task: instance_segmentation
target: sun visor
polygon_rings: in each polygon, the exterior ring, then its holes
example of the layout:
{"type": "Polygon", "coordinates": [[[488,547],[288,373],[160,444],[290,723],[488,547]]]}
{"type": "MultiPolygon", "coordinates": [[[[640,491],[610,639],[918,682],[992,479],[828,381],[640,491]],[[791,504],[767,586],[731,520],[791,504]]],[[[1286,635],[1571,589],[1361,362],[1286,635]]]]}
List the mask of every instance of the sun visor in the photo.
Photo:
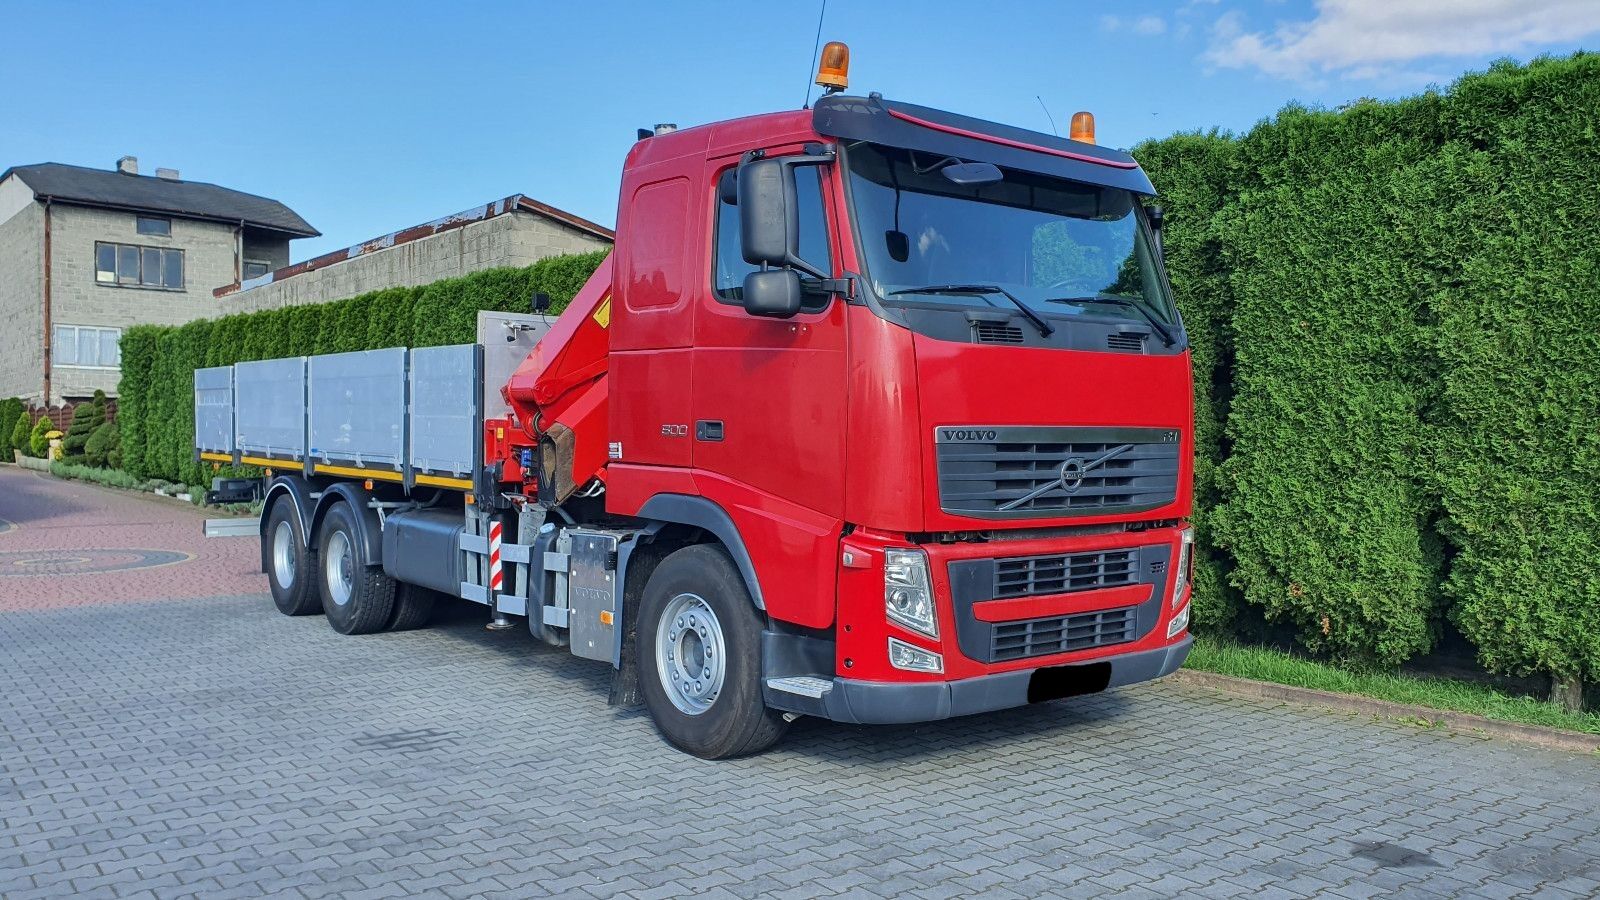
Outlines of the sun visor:
{"type": "Polygon", "coordinates": [[[1129,153],[915,105],[877,99],[835,95],[820,99],[813,110],[813,126],[818,133],[846,141],[863,141],[954,157],[967,161],[986,161],[995,165],[1146,194],[1155,194],[1151,182],[1129,153]]]}

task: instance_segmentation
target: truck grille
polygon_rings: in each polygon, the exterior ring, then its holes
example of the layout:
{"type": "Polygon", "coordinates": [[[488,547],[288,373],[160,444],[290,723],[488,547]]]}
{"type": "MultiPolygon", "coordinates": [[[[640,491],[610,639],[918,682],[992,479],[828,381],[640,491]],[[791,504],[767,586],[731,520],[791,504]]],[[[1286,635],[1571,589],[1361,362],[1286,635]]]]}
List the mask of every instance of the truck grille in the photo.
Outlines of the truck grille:
{"type": "Polygon", "coordinates": [[[1053,594],[1139,583],[1138,549],[1128,549],[1065,555],[1025,557],[996,560],[993,598],[1002,599],[1053,594]]]}
{"type": "Polygon", "coordinates": [[[984,518],[1017,518],[1139,512],[1170,504],[1176,497],[1180,460],[1180,433],[1174,429],[1141,428],[961,426],[937,428],[935,438],[941,508],[948,513],[984,518]]]}
{"type": "Polygon", "coordinates": [[[1132,641],[1135,636],[1135,607],[994,625],[991,640],[991,660],[997,662],[1107,646],[1132,641]]]}
{"type": "Polygon", "coordinates": [[[966,657],[987,664],[1096,648],[1140,640],[1157,626],[1161,615],[1167,576],[1170,572],[1172,547],[1160,543],[1062,554],[951,560],[947,567],[958,645],[966,657]],[[1062,595],[1148,584],[1149,596],[1139,604],[1103,610],[1087,610],[1009,621],[993,622],[977,618],[977,606],[990,601],[1062,595]]]}

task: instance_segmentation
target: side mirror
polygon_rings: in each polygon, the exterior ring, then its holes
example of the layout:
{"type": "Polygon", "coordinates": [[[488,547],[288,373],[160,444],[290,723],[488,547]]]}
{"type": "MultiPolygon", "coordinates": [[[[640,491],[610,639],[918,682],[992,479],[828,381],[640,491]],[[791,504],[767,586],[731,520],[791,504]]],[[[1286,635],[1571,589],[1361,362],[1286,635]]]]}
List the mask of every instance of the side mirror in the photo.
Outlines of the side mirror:
{"type": "Polygon", "coordinates": [[[770,268],[749,273],[744,280],[742,293],[744,310],[751,315],[776,318],[789,318],[795,316],[801,309],[803,298],[799,276],[794,270],[785,268],[770,268]]]}
{"type": "Polygon", "coordinates": [[[777,159],[756,159],[741,165],[738,171],[738,203],[740,214],[741,253],[745,261],[753,265],[786,266],[798,253],[798,213],[795,202],[796,188],[792,170],[777,159]]]}
{"type": "Polygon", "coordinates": [[[1164,208],[1159,205],[1153,205],[1147,208],[1157,255],[1164,263],[1163,231],[1164,225],[1164,208]]]}
{"type": "Polygon", "coordinates": [[[551,297],[547,294],[543,292],[535,292],[531,298],[531,308],[534,314],[541,314],[546,312],[551,307],[553,302],[551,297]]]}

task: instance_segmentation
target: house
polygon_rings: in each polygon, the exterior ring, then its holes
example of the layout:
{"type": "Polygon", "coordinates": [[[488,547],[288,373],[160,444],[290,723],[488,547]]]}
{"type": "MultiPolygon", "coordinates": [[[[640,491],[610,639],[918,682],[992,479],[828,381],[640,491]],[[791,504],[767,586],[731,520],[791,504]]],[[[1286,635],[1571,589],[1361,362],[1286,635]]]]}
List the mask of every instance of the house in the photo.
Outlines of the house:
{"type": "Polygon", "coordinates": [[[518,193],[432,221],[406,228],[352,246],[254,276],[245,272],[243,280],[214,290],[224,312],[243,312],[336,300],[391,287],[423,285],[443,278],[456,277],[489,268],[527,266],[549,256],[609,249],[614,239],[613,230],[518,193]]]}
{"type": "Polygon", "coordinates": [[[98,388],[115,397],[119,375],[121,330],[135,324],[179,324],[232,311],[214,295],[215,287],[259,276],[289,265],[291,240],[320,233],[283,203],[212,184],[182,180],[177,170],[157,169],[153,176],[139,174],[137,159],[123,156],[111,171],[54,163],[12,167],[0,175],[0,322],[0,396],[18,396],[36,405],[54,405],[89,396],[98,388]]]}

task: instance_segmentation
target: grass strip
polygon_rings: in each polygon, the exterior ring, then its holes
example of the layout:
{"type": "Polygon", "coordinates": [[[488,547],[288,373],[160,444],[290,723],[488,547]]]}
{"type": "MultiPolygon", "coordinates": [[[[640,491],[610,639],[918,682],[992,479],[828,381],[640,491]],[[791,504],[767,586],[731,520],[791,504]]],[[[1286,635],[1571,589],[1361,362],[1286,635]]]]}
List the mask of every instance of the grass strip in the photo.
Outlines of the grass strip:
{"type": "Polygon", "coordinates": [[[1251,647],[1206,637],[1197,637],[1185,668],[1291,686],[1347,694],[1478,715],[1504,721],[1600,735],[1600,714],[1592,712],[1570,713],[1540,699],[1506,694],[1487,686],[1453,679],[1396,674],[1357,672],[1269,648],[1251,647]]]}

